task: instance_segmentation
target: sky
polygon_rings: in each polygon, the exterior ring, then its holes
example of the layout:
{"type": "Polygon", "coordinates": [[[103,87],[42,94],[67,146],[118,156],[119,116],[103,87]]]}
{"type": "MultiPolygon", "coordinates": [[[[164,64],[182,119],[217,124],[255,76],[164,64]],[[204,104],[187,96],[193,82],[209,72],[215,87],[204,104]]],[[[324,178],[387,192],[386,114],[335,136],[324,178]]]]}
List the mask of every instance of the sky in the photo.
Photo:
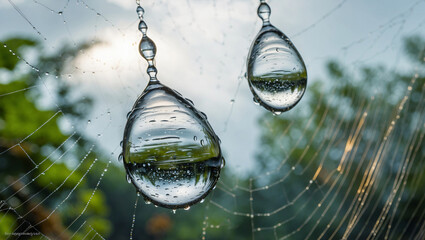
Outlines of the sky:
{"type": "MultiPolygon", "coordinates": [[[[156,58],[159,80],[194,101],[196,107],[207,114],[211,124],[221,139],[227,167],[240,174],[255,169],[255,155],[259,153],[260,130],[257,119],[264,114],[271,114],[259,106],[254,105],[244,74],[246,70],[245,62],[251,43],[261,26],[256,10],[259,0],[187,0],[163,1],[142,0],[149,36],[155,41],[158,51],[156,58]]],[[[147,83],[146,63],[136,50],[141,37],[137,27],[136,1],[110,0],[75,1],[43,0],[0,0],[0,39],[15,36],[29,36],[40,40],[44,44],[46,53],[56,52],[64,43],[76,44],[82,41],[101,41],[102,43],[80,54],[66,69],[65,79],[78,89],[75,97],[91,96],[95,99],[95,108],[83,124],[85,130],[101,147],[117,156],[120,151],[119,146],[126,121],[125,116],[147,83]],[[11,2],[18,8],[22,15],[12,7],[11,2]]],[[[408,66],[400,56],[402,37],[417,33],[425,35],[425,0],[296,0],[272,0],[268,2],[272,9],[271,22],[291,39],[303,57],[308,71],[308,85],[320,79],[327,81],[324,66],[329,59],[341,60],[354,72],[359,66],[378,63],[402,69],[408,66]]],[[[293,114],[303,108],[303,100],[296,107],[282,116],[293,114]]],[[[54,80],[46,78],[46,87],[54,80]]],[[[48,95],[45,101],[49,102],[48,95]]]]}

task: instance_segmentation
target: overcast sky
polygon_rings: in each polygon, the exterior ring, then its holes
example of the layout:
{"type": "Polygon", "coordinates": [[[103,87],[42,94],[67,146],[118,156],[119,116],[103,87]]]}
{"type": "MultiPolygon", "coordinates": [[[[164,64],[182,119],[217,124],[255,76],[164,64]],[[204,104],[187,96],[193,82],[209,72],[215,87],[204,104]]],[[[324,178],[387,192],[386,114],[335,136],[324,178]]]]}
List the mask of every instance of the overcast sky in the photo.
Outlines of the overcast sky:
{"type": "MultiPolygon", "coordinates": [[[[158,50],[157,58],[158,77],[164,84],[177,90],[195,102],[195,106],[206,113],[214,129],[221,139],[228,167],[242,172],[253,167],[259,136],[258,117],[269,112],[254,104],[246,80],[241,78],[245,72],[245,62],[249,47],[260,27],[260,19],[255,15],[259,1],[253,0],[155,0],[142,0],[142,6],[146,9],[145,18],[149,27],[148,34],[156,43],[158,50]]],[[[79,56],[75,63],[67,69],[68,80],[81,86],[81,94],[96,97],[96,106],[89,118],[93,124],[87,125],[87,132],[100,142],[100,146],[117,155],[125,122],[125,116],[147,83],[146,64],[136,50],[141,35],[137,28],[138,22],[135,1],[112,0],[104,1],[96,0],[83,2],[71,0],[67,6],[66,1],[52,0],[36,1],[11,0],[20,10],[25,18],[12,7],[8,0],[0,0],[0,38],[21,35],[34,37],[43,42],[48,52],[54,51],[65,42],[74,44],[84,40],[100,40],[104,42],[79,56]],[[96,137],[101,132],[102,137],[96,137]]],[[[404,68],[403,61],[399,61],[400,45],[403,36],[415,33],[425,34],[425,0],[274,0],[269,2],[272,8],[271,22],[290,37],[306,62],[310,83],[320,78],[325,80],[324,65],[327,59],[339,59],[354,71],[359,64],[383,63],[393,67],[404,68]]],[[[285,114],[290,114],[303,108],[303,100],[296,108],[285,114]]]]}

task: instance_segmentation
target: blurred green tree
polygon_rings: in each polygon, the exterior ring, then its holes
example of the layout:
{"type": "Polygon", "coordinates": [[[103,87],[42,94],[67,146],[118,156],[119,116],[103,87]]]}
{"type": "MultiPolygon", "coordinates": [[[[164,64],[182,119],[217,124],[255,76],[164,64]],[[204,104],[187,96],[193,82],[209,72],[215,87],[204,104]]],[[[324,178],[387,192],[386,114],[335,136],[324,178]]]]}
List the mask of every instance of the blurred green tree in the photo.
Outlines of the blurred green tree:
{"type": "MultiPolygon", "coordinates": [[[[282,221],[282,215],[288,216],[286,221],[274,230],[256,233],[260,239],[270,239],[276,236],[286,236],[290,239],[344,238],[344,232],[357,209],[368,214],[359,214],[350,236],[355,236],[359,239],[366,239],[373,230],[384,209],[391,207],[390,201],[395,205],[399,196],[398,211],[392,209],[384,224],[392,223],[391,234],[397,238],[412,239],[418,232],[418,223],[425,212],[416,208],[425,194],[424,188],[425,150],[421,136],[424,132],[424,92],[425,40],[418,35],[404,39],[405,55],[411,61],[410,66],[396,71],[383,66],[363,66],[354,72],[337,61],[327,62],[328,79],[315,81],[309,86],[307,95],[296,109],[276,117],[266,114],[259,121],[262,131],[261,146],[258,153],[259,166],[258,173],[272,173],[255,181],[257,189],[270,184],[269,190],[254,192],[253,197],[257,204],[254,211],[272,213],[266,217],[258,217],[256,226],[273,226],[282,221]],[[403,178],[406,182],[406,189],[393,188],[403,172],[403,166],[410,169],[403,178]],[[375,184],[364,183],[369,176],[375,184]],[[282,206],[286,206],[277,213],[272,212],[282,206]],[[392,195],[395,190],[399,195],[392,195]],[[260,204],[267,201],[266,205],[260,204]]],[[[386,230],[378,232],[378,238],[383,238],[387,234],[386,230]]]]}
{"type": "MultiPolygon", "coordinates": [[[[380,169],[375,181],[382,183],[366,197],[368,205],[364,211],[370,213],[360,217],[352,233],[361,239],[366,238],[391,195],[391,181],[396,179],[410,149],[414,150],[409,162],[404,195],[409,196],[401,199],[398,208],[403,210],[392,213],[394,237],[411,238],[416,234],[423,210],[417,210],[425,193],[424,159],[425,149],[421,139],[411,137],[423,135],[424,54],[425,42],[420,36],[406,38],[405,49],[413,68],[397,72],[382,66],[367,66],[354,73],[335,60],[327,64],[329,79],[315,81],[309,88],[306,96],[296,109],[277,117],[266,114],[258,122],[263,131],[258,156],[259,167],[250,176],[255,180],[241,179],[225,169],[221,176],[224,183],[231,183],[237,178],[238,185],[255,190],[251,192],[236,190],[231,197],[223,191],[215,191],[208,198],[223,206],[234,206],[233,211],[256,213],[252,219],[217,210],[216,206],[208,201],[192,207],[190,211],[178,211],[174,216],[170,211],[139,203],[136,214],[136,227],[133,232],[136,239],[199,239],[206,230],[207,239],[251,239],[251,223],[258,228],[279,226],[270,230],[254,231],[256,239],[273,239],[278,235],[294,239],[342,237],[347,226],[346,212],[359,207],[355,201],[359,196],[357,192],[362,183],[361,173],[365,175],[380,146],[385,143],[385,151],[380,169]],[[388,140],[384,140],[392,121],[397,121],[388,140]],[[407,93],[409,97],[407,103],[402,102],[407,93]],[[398,109],[402,104],[404,109],[398,113],[398,109]],[[324,212],[327,206],[333,206],[324,212]],[[249,200],[252,196],[252,207],[249,200]]],[[[2,77],[0,84],[0,239],[8,233],[40,233],[52,239],[90,239],[98,233],[103,237],[116,240],[129,238],[133,209],[136,196],[134,186],[126,183],[123,167],[110,163],[107,174],[103,171],[108,163],[106,155],[77,128],[62,130],[60,122],[65,114],[68,121],[81,121],[86,118],[92,102],[89,98],[71,98],[73,89],[61,77],[68,62],[91,45],[65,46],[52,55],[45,55],[41,44],[30,39],[12,38],[3,42],[7,47],[0,49],[0,73],[2,77]],[[26,73],[23,62],[15,55],[23,56],[25,50],[31,48],[38,57],[37,68],[26,73]],[[49,93],[52,105],[43,105],[40,100],[44,97],[41,87],[46,79],[53,83],[53,91],[49,93]],[[102,175],[103,179],[98,189],[93,191],[102,175]]]]}
{"type": "MultiPolygon", "coordinates": [[[[43,106],[37,103],[43,95],[38,87],[42,82],[44,77],[61,76],[65,62],[76,55],[79,50],[89,47],[86,43],[75,47],[66,46],[57,53],[50,56],[43,55],[42,46],[34,40],[22,38],[11,38],[3,41],[5,47],[0,49],[0,67],[3,78],[0,84],[0,212],[0,238],[14,236],[21,238],[29,238],[31,234],[42,235],[54,239],[69,239],[72,235],[77,239],[84,238],[85,231],[81,230],[74,235],[73,231],[77,228],[77,224],[69,225],[75,219],[89,222],[84,227],[90,232],[89,226],[103,226],[97,230],[99,234],[106,236],[110,233],[111,229],[108,217],[109,208],[105,202],[103,193],[100,189],[90,198],[92,190],[88,182],[99,177],[91,173],[84,177],[91,165],[96,164],[97,160],[101,155],[97,152],[88,150],[89,142],[84,136],[75,131],[69,134],[64,133],[60,127],[59,122],[65,113],[69,116],[80,118],[90,106],[90,99],[84,99],[72,102],[67,97],[70,90],[63,81],[57,78],[55,89],[57,99],[55,107],[43,106]],[[24,52],[29,49],[36,52],[38,58],[37,66],[47,73],[42,73],[37,70],[26,72],[24,63],[19,56],[25,56],[24,52]],[[81,210],[88,204],[84,216],[80,217],[81,210]]],[[[93,232],[88,236],[96,234],[93,232]]]]}

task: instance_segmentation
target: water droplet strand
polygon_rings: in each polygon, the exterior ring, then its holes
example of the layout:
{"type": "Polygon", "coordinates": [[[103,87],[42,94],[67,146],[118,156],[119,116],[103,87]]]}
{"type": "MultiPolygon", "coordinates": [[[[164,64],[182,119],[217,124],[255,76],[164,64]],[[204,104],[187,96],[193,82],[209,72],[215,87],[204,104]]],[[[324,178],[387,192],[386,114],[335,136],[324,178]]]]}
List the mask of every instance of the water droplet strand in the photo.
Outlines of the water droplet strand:
{"type": "Polygon", "coordinates": [[[208,122],[205,114],[195,108],[192,102],[177,92],[160,83],[157,77],[157,70],[155,64],[155,58],[157,49],[155,43],[148,36],[148,27],[143,18],[144,10],[139,4],[136,11],[140,19],[139,29],[143,35],[139,45],[139,52],[148,64],[147,70],[150,80],[147,86],[135,103],[128,115],[123,139],[122,148],[123,163],[127,173],[127,180],[132,183],[144,198],[146,203],[152,202],[155,206],[160,206],[175,210],[179,208],[187,208],[203,200],[215,186],[219,178],[221,168],[224,164],[219,139],[208,122]]]}

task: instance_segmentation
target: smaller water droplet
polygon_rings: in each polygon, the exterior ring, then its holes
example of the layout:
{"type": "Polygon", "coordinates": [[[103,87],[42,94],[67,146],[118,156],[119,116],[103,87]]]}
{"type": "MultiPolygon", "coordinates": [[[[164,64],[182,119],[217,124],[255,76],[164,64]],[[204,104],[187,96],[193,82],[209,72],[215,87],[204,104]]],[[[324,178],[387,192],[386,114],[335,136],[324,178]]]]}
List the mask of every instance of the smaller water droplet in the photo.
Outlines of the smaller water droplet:
{"type": "Polygon", "coordinates": [[[197,136],[194,136],[193,139],[195,141],[197,141],[197,136]]]}
{"type": "Polygon", "coordinates": [[[139,19],[143,19],[144,12],[145,12],[143,8],[141,6],[137,6],[136,12],[137,12],[139,19]]]}
{"type": "Polygon", "coordinates": [[[148,61],[149,67],[151,67],[153,66],[153,62],[149,62],[151,61],[155,58],[156,52],[157,51],[155,43],[148,37],[146,35],[144,36],[143,36],[141,41],[139,45],[139,53],[148,61]]]}
{"type": "Polygon", "coordinates": [[[146,21],[141,21],[140,20],[138,28],[140,32],[141,31],[143,35],[146,35],[148,27],[147,26],[145,22],[146,21]]]}
{"type": "Polygon", "coordinates": [[[265,1],[261,1],[257,11],[258,15],[263,21],[263,26],[253,42],[249,51],[247,65],[247,78],[251,90],[254,96],[254,102],[262,106],[276,115],[291,109],[300,101],[304,94],[307,83],[307,70],[301,56],[288,37],[270,23],[270,17],[271,11],[270,7],[265,1]]]}
{"type": "Polygon", "coordinates": [[[259,6],[257,11],[258,15],[263,21],[263,25],[270,24],[269,22],[270,18],[271,10],[270,6],[266,3],[265,2],[261,2],[260,6],[259,6]]]}
{"type": "Polygon", "coordinates": [[[126,179],[128,183],[131,183],[131,179],[129,175],[126,175],[126,179]]]}
{"type": "Polygon", "coordinates": [[[190,206],[188,206],[183,209],[187,211],[188,210],[190,210],[190,206]]]}
{"type": "Polygon", "coordinates": [[[63,13],[64,12],[60,11],[59,10],[58,15],[62,15],[63,13]]]}
{"type": "Polygon", "coordinates": [[[176,209],[174,209],[172,211],[174,215],[176,213],[176,209]]]}
{"type": "Polygon", "coordinates": [[[88,120],[87,123],[90,124],[91,124],[91,120],[88,120]]]}

